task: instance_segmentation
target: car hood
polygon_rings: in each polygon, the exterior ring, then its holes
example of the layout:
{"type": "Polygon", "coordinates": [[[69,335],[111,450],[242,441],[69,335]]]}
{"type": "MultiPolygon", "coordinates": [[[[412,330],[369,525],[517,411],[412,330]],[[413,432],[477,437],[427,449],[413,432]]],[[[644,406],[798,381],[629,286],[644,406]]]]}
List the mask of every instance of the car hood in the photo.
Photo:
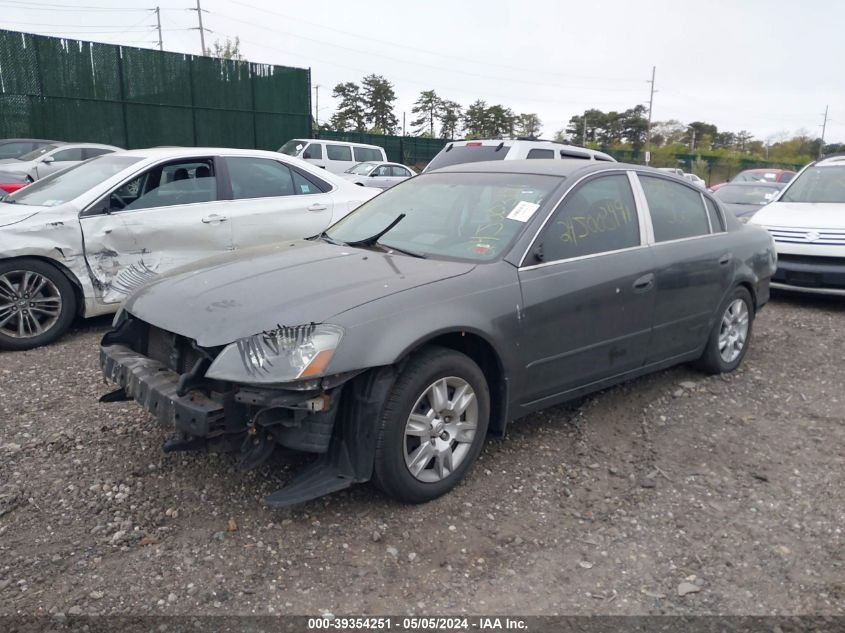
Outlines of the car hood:
{"type": "Polygon", "coordinates": [[[758,212],[762,207],[762,205],[750,204],[728,203],[723,202],[722,205],[727,209],[734,213],[736,217],[750,216],[758,212]]]}
{"type": "Polygon", "coordinates": [[[752,223],[766,226],[804,228],[845,228],[845,203],[801,203],[779,202],[775,201],[765,206],[752,217],[752,223]]]}
{"type": "Polygon", "coordinates": [[[162,329],[196,340],[199,345],[209,347],[222,345],[279,326],[327,322],[340,313],[386,296],[416,287],[467,273],[474,268],[474,264],[424,259],[328,244],[321,241],[294,241],[272,246],[243,250],[205,260],[195,265],[178,269],[143,287],[129,298],[125,307],[131,314],[162,329]]]}
{"type": "Polygon", "coordinates": [[[49,207],[39,206],[10,204],[0,202],[0,228],[16,224],[35,216],[50,209],[49,207]]]}

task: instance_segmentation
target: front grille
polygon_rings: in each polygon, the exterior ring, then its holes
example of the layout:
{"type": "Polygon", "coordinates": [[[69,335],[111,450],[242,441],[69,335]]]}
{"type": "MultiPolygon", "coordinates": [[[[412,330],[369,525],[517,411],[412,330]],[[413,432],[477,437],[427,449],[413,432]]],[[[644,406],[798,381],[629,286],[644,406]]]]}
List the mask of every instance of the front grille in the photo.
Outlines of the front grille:
{"type": "Polygon", "coordinates": [[[772,236],[775,242],[803,244],[824,245],[845,246],[845,230],[839,229],[777,227],[767,226],[766,228],[772,236]]]}

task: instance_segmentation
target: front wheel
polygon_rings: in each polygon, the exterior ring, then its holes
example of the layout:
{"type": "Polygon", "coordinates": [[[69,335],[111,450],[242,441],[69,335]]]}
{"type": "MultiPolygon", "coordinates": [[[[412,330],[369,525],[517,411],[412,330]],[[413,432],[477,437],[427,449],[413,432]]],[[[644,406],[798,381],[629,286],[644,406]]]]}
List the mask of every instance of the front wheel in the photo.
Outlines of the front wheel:
{"type": "Polygon", "coordinates": [[[63,273],[50,264],[34,259],[21,259],[0,263],[0,349],[13,350],[26,350],[46,344],[58,338],[70,327],[76,311],[76,299],[70,282],[63,273]]]}
{"type": "Polygon", "coordinates": [[[382,491],[404,502],[421,503],[437,498],[452,489],[466,474],[481,450],[489,423],[490,405],[489,389],[484,374],[475,362],[464,354],[444,348],[430,348],[413,357],[397,380],[386,402],[382,416],[375,459],[373,481],[382,491]]]}
{"type": "Polygon", "coordinates": [[[743,287],[737,287],[724,301],[719,310],[720,317],[712,330],[703,354],[696,364],[697,368],[708,373],[714,374],[731,372],[739,366],[746,354],[751,337],[754,314],[754,305],[749,291],[743,287]]]}

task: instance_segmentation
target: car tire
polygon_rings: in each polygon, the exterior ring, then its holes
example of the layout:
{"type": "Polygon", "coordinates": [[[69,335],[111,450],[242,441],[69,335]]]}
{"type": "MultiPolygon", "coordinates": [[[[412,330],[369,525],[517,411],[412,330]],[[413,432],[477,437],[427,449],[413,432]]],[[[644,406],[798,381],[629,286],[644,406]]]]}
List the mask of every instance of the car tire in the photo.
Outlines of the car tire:
{"type": "Polygon", "coordinates": [[[754,316],[754,304],[750,293],[745,287],[737,287],[728,295],[719,308],[717,320],[710,334],[702,356],[695,363],[696,368],[706,373],[715,374],[731,372],[740,365],[748,349],[751,339],[754,316]]]}
{"type": "Polygon", "coordinates": [[[391,389],[382,412],[376,450],[373,478],[375,485],[391,497],[407,503],[424,503],[445,494],[461,480],[475,461],[483,445],[489,423],[490,407],[489,387],[482,371],[474,361],[464,354],[442,347],[431,347],[413,356],[404,368],[391,389]]]}
{"type": "Polygon", "coordinates": [[[28,350],[54,341],[67,331],[76,315],[77,303],[72,284],[62,272],[48,263],[33,258],[26,258],[0,262],[0,350],[28,350]]]}

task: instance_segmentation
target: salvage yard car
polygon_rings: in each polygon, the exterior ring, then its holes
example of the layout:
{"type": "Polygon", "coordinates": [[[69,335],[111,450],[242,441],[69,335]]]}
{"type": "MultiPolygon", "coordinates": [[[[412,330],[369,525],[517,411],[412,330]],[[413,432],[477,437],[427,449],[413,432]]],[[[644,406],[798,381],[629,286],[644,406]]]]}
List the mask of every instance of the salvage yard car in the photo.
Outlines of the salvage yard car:
{"type": "Polygon", "coordinates": [[[222,252],[317,234],[381,190],[360,187],[305,163],[273,152],[206,148],[156,148],[103,155],[38,181],[0,200],[0,349],[29,349],[59,338],[77,314],[87,317],[114,312],[129,291],[165,270],[222,252]]]}
{"type": "Polygon", "coordinates": [[[463,164],[421,175],[387,190],[315,238],[224,255],[163,275],[131,295],[101,343],[103,375],[119,388],[101,398],[107,402],[133,399],[175,433],[164,450],[205,449],[240,452],[243,467],[259,465],[279,446],[320,455],[310,467],[266,500],[272,506],[286,506],[372,479],[385,492],[405,502],[423,502],[444,494],[459,482],[476,459],[488,432],[502,436],[511,420],[646,373],[691,360],[708,373],[734,371],[747,352],[754,315],[769,299],[769,280],[775,268],[774,245],[766,230],[741,224],[700,188],[646,167],[583,160],[523,161],[463,164]]]}
{"type": "Polygon", "coordinates": [[[94,157],[123,150],[116,146],[86,143],[54,143],[40,146],[28,153],[15,158],[11,158],[0,160],[0,172],[18,174],[24,176],[30,183],[34,181],[80,163],[94,157]]]}
{"type": "Polygon", "coordinates": [[[558,160],[575,159],[616,162],[612,156],[596,150],[540,139],[531,139],[518,138],[514,139],[483,139],[454,141],[447,144],[431,161],[425,168],[424,172],[464,163],[499,160],[558,160]]]}
{"type": "Polygon", "coordinates": [[[340,176],[358,185],[387,189],[416,175],[416,172],[405,166],[397,163],[383,162],[364,162],[358,164],[342,173],[340,176]]]}
{"type": "Polygon", "coordinates": [[[812,163],[804,168],[787,186],[776,199],[756,213],[749,222],[766,227],[774,238],[778,254],[778,268],[772,280],[772,287],[810,293],[845,296],[845,155],[837,155],[812,163]]]}

